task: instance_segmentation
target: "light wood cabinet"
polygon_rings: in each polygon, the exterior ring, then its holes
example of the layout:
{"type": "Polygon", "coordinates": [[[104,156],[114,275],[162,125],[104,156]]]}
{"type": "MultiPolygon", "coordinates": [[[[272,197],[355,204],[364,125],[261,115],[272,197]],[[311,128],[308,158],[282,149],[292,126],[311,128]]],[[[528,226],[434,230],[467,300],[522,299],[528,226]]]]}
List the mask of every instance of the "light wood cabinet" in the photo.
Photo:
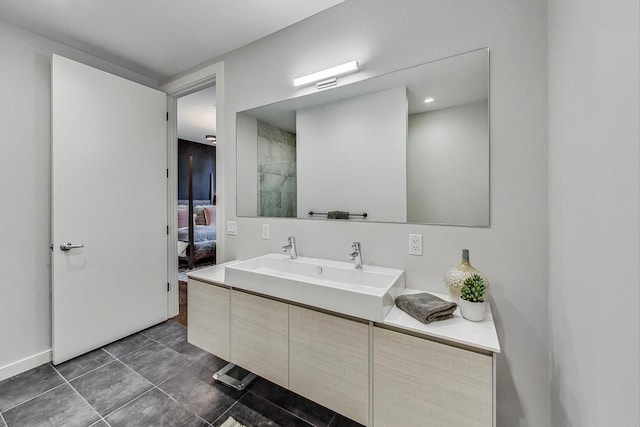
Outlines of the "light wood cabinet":
{"type": "Polygon", "coordinates": [[[467,426],[471,427],[492,426],[493,420],[493,365],[492,356],[479,353],[380,328],[374,326],[373,343],[373,418],[375,427],[396,426],[467,426]]]}
{"type": "Polygon", "coordinates": [[[369,416],[369,324],[346,319],[295,306],[290,306],[290,389],[295,392],[363,424],[368,424],[369,416]]]}
{"type": "Polygon", "coordinates": [[[495,425],[494,358],[490,351],[461,346],[391,325],[382,325],[331,314],[247,292],[189,279],[188,284],[188,341],[203,349],[331,409],[366,426],[384,427],[409,426],[436,426],[487,427],[495,425]]]}
{"type": "Polygon", "coordinates": [[[222,287],[189,279],[187,296],[188,312],[188,342],[197,346],[225,360],[229,360],[229,289],[222,287]]]}
{"type": "Polygon", "coordinates": [[[230,340],[231,344],[230,361],[287,389],[289,385],[289,306],[284,303],[238,291],[232,290],[231,295],[230,320],[230,340]]]}

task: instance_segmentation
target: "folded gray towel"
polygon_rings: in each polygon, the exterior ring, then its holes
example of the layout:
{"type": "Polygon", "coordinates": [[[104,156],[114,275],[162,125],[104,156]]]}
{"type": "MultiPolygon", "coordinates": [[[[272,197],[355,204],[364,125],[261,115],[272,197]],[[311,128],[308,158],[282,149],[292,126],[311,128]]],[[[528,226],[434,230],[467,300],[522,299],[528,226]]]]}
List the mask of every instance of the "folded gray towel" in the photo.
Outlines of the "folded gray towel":
{"type": "Polygon", "coordinates": [[[327,214],[327,218],[330,219],[349,219],[349,212],[347,211],[329,211],[327,214]]]}
{"type": "Polygon", "coordinates": [[[456,309],[457,303],[446,301],[436,296],[426,293],[418,293],[414,294],[400,295],[395,299],[395,303],[399,308],[418,320],[423,323],[427,324],[437,320],[444,320],[453,317],[453,313],[456,309]]]}

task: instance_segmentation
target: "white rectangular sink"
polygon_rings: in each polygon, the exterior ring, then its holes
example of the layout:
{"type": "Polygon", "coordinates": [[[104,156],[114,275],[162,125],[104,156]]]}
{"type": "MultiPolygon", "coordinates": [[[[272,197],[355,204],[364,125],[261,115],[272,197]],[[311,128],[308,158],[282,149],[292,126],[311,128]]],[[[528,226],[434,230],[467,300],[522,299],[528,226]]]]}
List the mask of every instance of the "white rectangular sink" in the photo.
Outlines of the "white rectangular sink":
{"type": "Polygon", "coordinates": [[[382,322],[393,306],[395,297],[401,293],[405,286],[404,270],[365,265],[360,269],[356,269],[353,263],[306,257],[302,257],[292,260],[288,254],[272,253],[225,267],[225,283],[231,287],[254,292],[372,321],[382,322]]]}

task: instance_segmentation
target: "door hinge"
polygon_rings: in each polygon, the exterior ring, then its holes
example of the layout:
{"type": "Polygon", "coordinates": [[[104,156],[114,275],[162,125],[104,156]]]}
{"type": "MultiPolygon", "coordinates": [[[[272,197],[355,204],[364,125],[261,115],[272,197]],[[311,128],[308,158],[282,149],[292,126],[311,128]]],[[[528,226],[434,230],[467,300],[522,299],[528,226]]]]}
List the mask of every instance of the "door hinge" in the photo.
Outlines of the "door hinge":
{"type": "Polygon", "coordinates": [[[170,292],[170,284],[171,283],[167,282],[167,292],[170,292]]]}
{"type": "Polygon", "coordinates": [[[170,113],[166,112],[166,121],[169,121],[169,114],[170,113]]]}
{"type": "Polygon", "coordinates": [[[169,235],[169,227],[167,224],[166,229],[166,234],[169,235]]]}
{"type": "Polygon", "coordinates": [[[169,170],[167,167],[166,172],[166,176],[168,179],[169,175],[169,170]]]}

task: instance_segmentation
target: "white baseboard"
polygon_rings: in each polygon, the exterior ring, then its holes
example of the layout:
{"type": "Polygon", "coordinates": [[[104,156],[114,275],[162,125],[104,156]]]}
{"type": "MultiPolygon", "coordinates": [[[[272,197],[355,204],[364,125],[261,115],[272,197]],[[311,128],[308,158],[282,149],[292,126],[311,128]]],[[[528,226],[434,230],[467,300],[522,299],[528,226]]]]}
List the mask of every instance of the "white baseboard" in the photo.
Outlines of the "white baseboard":
{"type": "Polygon", "coordinates": [[[47,350],[42,352],[11,363],[0,367],[0,381],[29,370],[41,365],[52,361],[52,350],[47,350]]]}

